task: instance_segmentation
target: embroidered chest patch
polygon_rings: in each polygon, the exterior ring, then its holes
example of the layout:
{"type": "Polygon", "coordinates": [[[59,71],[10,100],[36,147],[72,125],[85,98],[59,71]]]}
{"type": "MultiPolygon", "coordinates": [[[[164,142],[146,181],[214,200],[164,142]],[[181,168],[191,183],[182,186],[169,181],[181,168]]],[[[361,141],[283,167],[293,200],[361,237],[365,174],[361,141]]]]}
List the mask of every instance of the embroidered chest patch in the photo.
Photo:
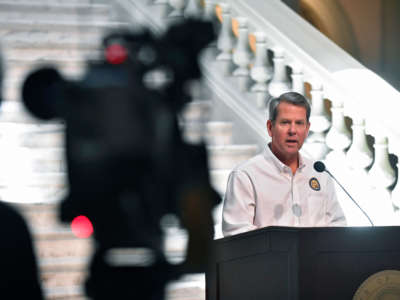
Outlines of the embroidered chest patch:
{"type": "Polygon", "coordinates": [[[320,184],[317,178],[313,177],[309,180],[309,184],[312,189],[316,191],[319,191],[321,189],[320,184]]]}

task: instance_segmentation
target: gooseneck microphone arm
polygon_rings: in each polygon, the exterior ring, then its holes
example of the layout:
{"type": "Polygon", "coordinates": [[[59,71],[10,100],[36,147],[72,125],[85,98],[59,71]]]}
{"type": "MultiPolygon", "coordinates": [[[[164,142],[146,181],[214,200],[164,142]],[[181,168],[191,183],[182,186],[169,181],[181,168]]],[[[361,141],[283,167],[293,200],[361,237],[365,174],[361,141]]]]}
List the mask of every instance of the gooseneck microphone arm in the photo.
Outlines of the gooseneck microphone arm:
{"type": "Polygon", "coordinates": [[[372,221],[368,215],[360,206],[352,197],[347,191],[333,175],[326,169],[325,164],[320,161],[318,161],[314,163],[314,169],[318,172],[324,172],[324,171],[328,173],[342,189],[365,216],[368,220],[370,222],[371,226],[375,226],[374,225],[372,221]]]}

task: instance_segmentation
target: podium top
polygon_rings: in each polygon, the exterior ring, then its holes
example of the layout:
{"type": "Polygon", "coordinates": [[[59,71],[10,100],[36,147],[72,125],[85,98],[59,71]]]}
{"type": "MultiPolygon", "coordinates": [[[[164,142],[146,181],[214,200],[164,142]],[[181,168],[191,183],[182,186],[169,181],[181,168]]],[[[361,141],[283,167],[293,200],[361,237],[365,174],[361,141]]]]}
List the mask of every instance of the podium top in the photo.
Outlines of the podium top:
{"type": "Polygon", "coordinates": [[[213,271],[208,274],[208,300],[276,299],[301,300],[325,300],[352,299],[363,282],[372,275],[387,270],[400,270],[400,226],[388,226],[386,227],[314,227],[310,228],[288,227],[267,227],[220,239],[214,241],[215,251],[215,262],[213,271]]]}

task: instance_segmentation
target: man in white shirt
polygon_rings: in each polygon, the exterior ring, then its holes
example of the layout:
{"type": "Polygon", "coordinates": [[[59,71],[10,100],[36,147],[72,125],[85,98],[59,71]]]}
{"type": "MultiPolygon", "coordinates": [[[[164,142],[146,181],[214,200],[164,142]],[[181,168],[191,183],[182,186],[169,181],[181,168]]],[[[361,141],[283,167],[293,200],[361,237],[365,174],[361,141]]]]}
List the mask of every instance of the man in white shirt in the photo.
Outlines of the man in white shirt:
{"type": "Polygon", "coordinates": [[[269,119],[267,123],[267,128],[271,141],[262,153],[238,165],[230,174],[224,201],[222,228],[224,236],[232,235],[268,226],[294,226],[303,227],[346,226],[346,220],[336,196],[333,180],[325,173],[318,173],[313,168],[313,162],[301,155],[299,151],[309,131],[310,124],[309,120],[311,108],[306,98],[300,94],[293,92],[289,92],[271,100],[269,110],[269,119]]]}

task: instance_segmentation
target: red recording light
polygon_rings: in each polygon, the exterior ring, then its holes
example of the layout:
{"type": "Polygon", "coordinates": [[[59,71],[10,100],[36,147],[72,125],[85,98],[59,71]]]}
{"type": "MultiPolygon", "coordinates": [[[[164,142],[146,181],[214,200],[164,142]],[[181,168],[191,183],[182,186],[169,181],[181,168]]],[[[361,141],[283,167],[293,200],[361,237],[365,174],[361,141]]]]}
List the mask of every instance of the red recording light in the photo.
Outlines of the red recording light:
{"type": "Polygon", "coordinates": [[[74,235],[79,238],[89,238],[93,233],[93,226],[90,220],[85,216],[81,215],[74,218],[71,223],[71,229],[74,235]]]}
{"type": "Polygon", "coordinates": [[[124,62],[127,58],[128,57],[128,53],[126,48],[119,44],[112,44],[105,49],[105,56],[107,61],[111,64],[120,64],[124,62]]]}

